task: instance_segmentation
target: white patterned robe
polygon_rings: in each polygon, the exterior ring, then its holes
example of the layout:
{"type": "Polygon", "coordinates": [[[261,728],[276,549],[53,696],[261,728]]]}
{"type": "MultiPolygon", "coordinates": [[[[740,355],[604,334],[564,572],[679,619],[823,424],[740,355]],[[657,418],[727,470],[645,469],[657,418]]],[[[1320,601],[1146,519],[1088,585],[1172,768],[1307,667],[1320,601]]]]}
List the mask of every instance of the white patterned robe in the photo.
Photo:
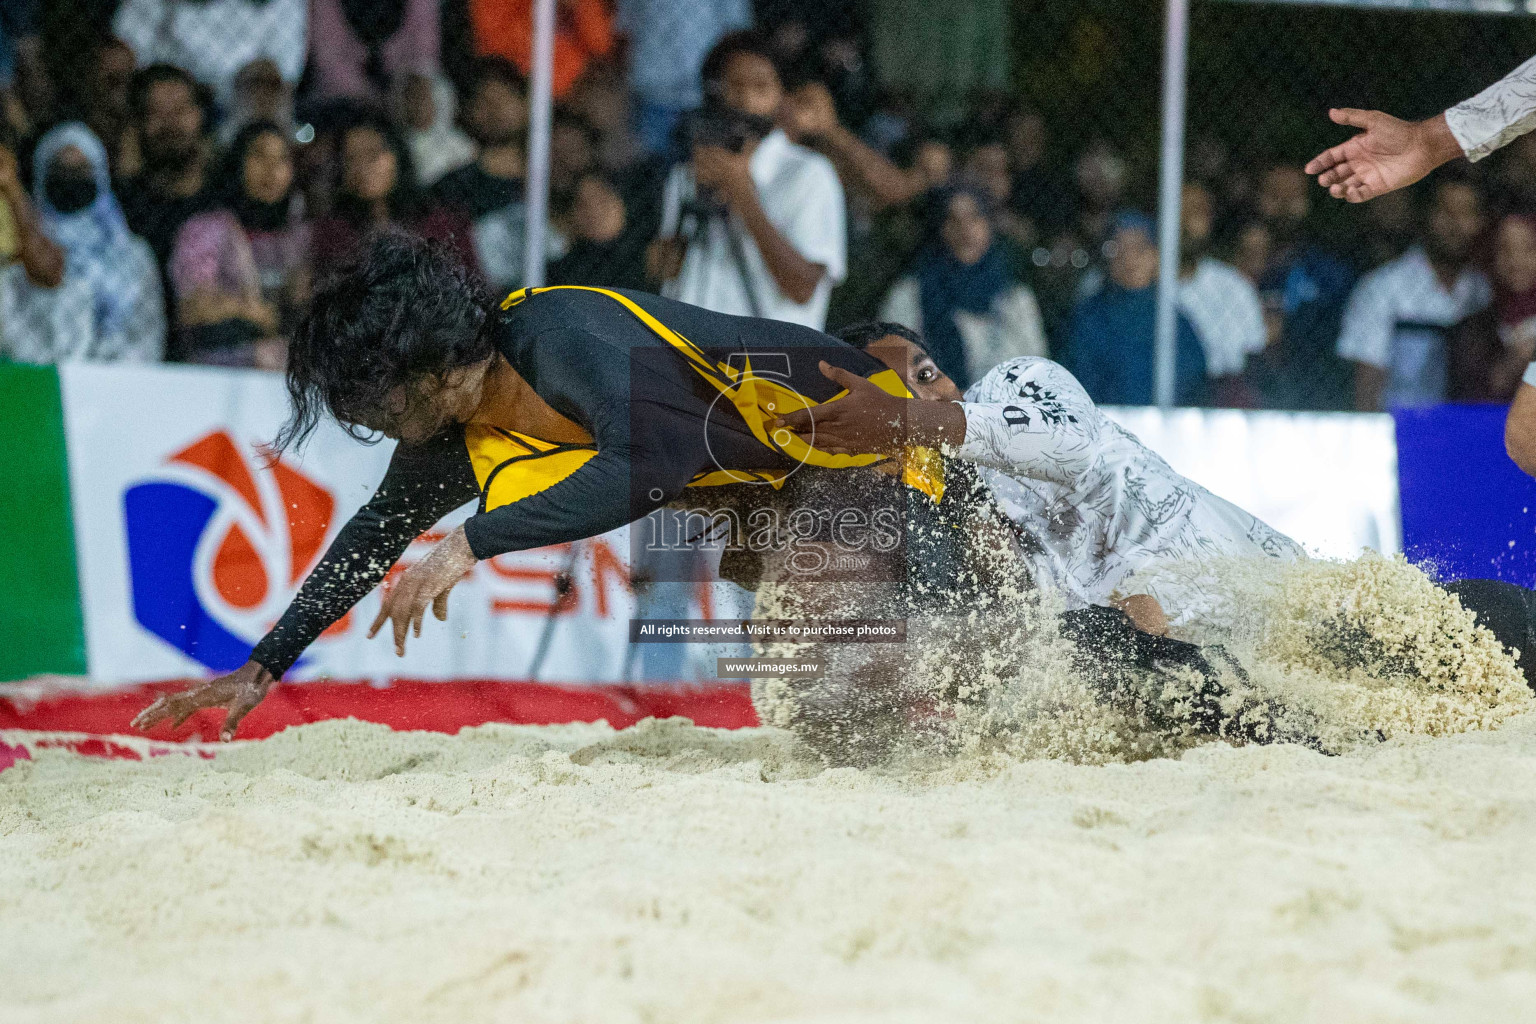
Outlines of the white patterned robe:
{"type": "Polygon", "coordinates": [[[1449,128],[1469,160],[1476,162],[1536,127],[1536,58],[1532,58],[1485,90],[1447,110],[1446,117],[1449,128]]]}
{"type": "Polygon", "coordinates": [[[965,394],[966,438],[956,455],[975,464],[1029,548],[1037,584],[1059,588],[1070,607],[1108,603],[1112,596],[1146,593],[1158,598],[1175,626],[1207,616],[1212,597],[1201,584],[1201,567],[1232,558],[1304,558],[1302,547],[1250,514],[1175,472],[1164,460],[1103,414],[1068,370],[1045,358],[1022,357],[995,367],[965,394]]]}

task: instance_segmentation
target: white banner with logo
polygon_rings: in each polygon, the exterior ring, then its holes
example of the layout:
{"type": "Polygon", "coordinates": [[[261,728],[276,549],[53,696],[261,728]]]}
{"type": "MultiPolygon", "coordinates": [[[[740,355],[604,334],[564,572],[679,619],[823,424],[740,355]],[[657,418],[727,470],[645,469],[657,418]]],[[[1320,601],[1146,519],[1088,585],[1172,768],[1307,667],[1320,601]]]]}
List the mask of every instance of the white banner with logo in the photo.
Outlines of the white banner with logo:
{"type": "Polygon", "coordinates": [[[1106,410],[1110,417],[1166,459],[1174,469],[1303,544],[1309,552],[1327,557],[1352,558],[1366,548],[1393,554],[1402,550],[1394,422],[1387,414],[1254,412],[1234,410],[1119,408],[1106,410]]]}
{"type": "MultiPolygon", "coordinates": [[[[367,499],[385,472],[392,444],[363,445],[326,422],[298,458],[271,469],[260,446],[274,437],[288,410],[281,378],[271,374],[192,367],[121,367],[70,365],[61,370],[77,555],[91,678],[109,684],[202,675],[232,667],[277,618],[341,525],[367,499]]],[[[313,646],[291,678],[526,679],[556,597],[555,578],[571,559],[567,548],[507,554],[481,563],[451,594],[448,621],[428,620],[401,660],[387,637],[365,638],[380,601],[377,590],[313,646]]],[[[623,530],[581,544],[573,574],[575,586],[557,613],[539,679],[564,682],[617,681],[623,673],[633,600],[627,586],[628,543],[623,530]]],[[[411,546],[402,565],[430,551],[431,534],[411,546]]],[[[469,513],[468,507],[442,524],[450,527],[469,513]]]]}

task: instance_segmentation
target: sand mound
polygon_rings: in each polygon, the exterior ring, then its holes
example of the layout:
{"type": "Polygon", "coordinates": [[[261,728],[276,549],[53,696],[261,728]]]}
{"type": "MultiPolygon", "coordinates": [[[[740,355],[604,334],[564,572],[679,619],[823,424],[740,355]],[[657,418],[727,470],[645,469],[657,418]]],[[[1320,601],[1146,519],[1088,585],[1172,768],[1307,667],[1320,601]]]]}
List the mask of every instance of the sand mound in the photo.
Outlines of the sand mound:
{"type": "MultiPolygon", "coordinates": [[[[1173,635],[1216,649],[1209,655],[1229,696],[1222,703],[1234,719],[1264,717],[1262,735],[1290,739],[1333,754],[1408,735],[1438,736],[1491,728],[1536,708],[1536,701],[1510,653],[1452,596],[1406,560],[1368,553],[1353,561],[1315,560],[1287,563],[1264,559],[1164,565],[1138,579],[1136,591],[1196,596],[1208,612],[1173,635]]],[[[1059,610],[1037,592],[1000,589],[979,594],[968,612],[910,619],[906,646],[824,645],[812,652],[829,661],[826,679],[767,679],[754,683],[754,699],[763,722],[792,729],[832,763],[908,763],[913,756],[1000,751],[1019,758],[1050,757],[1093,765],[1176,755],[1214,737],[1193,725],[1201,705],[1188,698],[1204,678],[1189,672],[1148,677],[1144,693],[1106,694],[1084,677],[1057,627],[1059,610]]],[[[765,587],[758,592],[760,616],[802,618],[807,603],[857,618],[868,608],[867,586],[765,587]]],[[[806,655],[807,648],[781,644],[764,650],[775,656],[806,655]]]]}
{"type": "Polygon", "coordinates": [[[1294,747],[1203,746],[1176,759],[1097,767],[984,756],[909,775],[822,768],[780,730],[705,731],[674,719],[616,733],[603,726],[483,727],[450,737],[332,721],[224,750],[213,760],[167,756],[140,763],[96,761],[48,750],[0,775],[0,1019],[10,1021],[669,1021],[1527,1021],[1536,998],[1536,891],[1528,868],[1536,832],[1536,716],[1491,732],[1395,740],[1331,758],[1294,747]]]}

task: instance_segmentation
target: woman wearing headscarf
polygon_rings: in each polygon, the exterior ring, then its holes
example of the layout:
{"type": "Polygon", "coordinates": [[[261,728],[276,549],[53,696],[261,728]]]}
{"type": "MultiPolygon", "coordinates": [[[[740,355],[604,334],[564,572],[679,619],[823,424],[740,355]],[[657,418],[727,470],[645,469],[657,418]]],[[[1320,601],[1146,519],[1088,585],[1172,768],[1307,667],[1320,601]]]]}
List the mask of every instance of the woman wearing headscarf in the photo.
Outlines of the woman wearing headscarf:
{"type": "Polygon", "coordinates": [[[453,86],[443,74],[424,74],[412,72],[396,80],[395,113],[397,122],[403,127],[415,164],[418,185],[428,188],[449,172],[469,164],[476,159],[476,144],[455,125],[457,97],[453,86]]]}
{"type": "Polygon", "coordinates": [[[1508,402],[1513,398],[1526,368],[1536,356],[1536,217],[1524,214],[1509,214],[1500,220],[1494,233],[1492,269],[1494,303],[1458,326],[1448,348],[1447,397],[1452,402],[1508,402]]]}
{"type": "Polygon", "coordinates": [[[33,155],[33,201],[42,229],[65,252],[64,282],[57,288],[38,287],[12,269],[3,277],[0,306],[6,348],[13,359],[47,363],[76,360],[152,362],[160,359],[164,353],[165,322],[160,280],[153,254],[145,241],[130,232],[111,188],[107,155],[101,142],[84,124],[71,122],[54,127],[40,139],[33,155]]]}
{"type": "Polygon", "coordinates": [[[310,233],[293,186],[293,158],[284,132],[273,122],[257,122],[242,128],[231,144],[220,179],[227,191],[220,207],[191,218],[180,230],[167,271],[175,293],[179,350],[186,361],[274,369],[283,366],[285,328],[292,323],[307,294],[310,233]]]}
{"type": "Polygon", "coordinates": [[[310,0],[310,65],[314,79],[314,95],[316,99],[357,98],[382,102],[389,96],[391,83],[407,73],[432,74],[439,68],[440,38],[440,5],[438,0],[310,0]]]}
{"type": "Polygon", "coordinates": [[[887,295],[879,316],[883,320],[899,323],[921,333],[934,362],[963,389],[996,365],[1019,356],[1046,356],[1046,342],[1038,305],[1032,291],[1014,277],[994,228],[993,207],[985,192],[971,185],[956,185],[938,190],[930,200],[931,217],[927,240],[917,256],[912,272],[896,282],[887,295]]]}
{"type": "Polygon", "coordinates": [[[481,271],[474,252],[473,226],[459,211],[429,200],[418,187],[411,152],[391,122],[381,116],[363,113],[341,132],[339,145],[340,179],[330,214],[314,223],[311,247],[311,265],[322,270],[344,265],[363,241],[382,229],[401,228],[420,237],[447,243],[463,264],[478,275],[481,271]]]}

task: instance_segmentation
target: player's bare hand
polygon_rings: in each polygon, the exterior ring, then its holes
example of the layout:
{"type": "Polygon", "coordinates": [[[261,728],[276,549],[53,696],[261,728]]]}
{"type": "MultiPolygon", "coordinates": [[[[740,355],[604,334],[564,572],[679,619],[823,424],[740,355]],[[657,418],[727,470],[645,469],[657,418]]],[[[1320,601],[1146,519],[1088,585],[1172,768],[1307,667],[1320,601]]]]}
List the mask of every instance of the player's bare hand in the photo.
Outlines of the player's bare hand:
{"type": "Polygon", "coordinates": [[[1331,196],[1354,203],[1364,202],[1419,181],[1437,167],[1463,154],[1448,126],[1443,114],[1422,122],[1405,121],[1379,111],[1334,108],[1329,115],[1335,123],[1363,129],[1359,134],[1317,156],[1305,166],[1305,173],[1318,176],[1319,184],[1329,189],[1331,196]]]}
{"type": "Polygon", "coordinates": [[[163,695],[138,714],[131,724],[135,729],[147,730],[165,720],[171,720],[173,728],[179,728],[193,713],[206,708],[225,708],[227,713],[220,732],[220,739],[226,742],[233,739],[242,719],[264,699],[276,679],[261,665],[252,660],[233,672],[190,687],[177,693],[163,695]]]}
{"type": "Polygon", "coordinates": [[[473,568],[477,561],[461,526],[452,532],[424,559],[407,569],[385,596],[379,612],[368,633],[369,638],[375,636],[386,622],[392,622],[397,655],[404,656],[408,632],[420,637],[425,614],[429,606],[439,622],[447,618],[449,591],[473,568]]]}
{"type": "Polygon", "coordinates": [[[897,453],[907,444],[906,417],[909,400],[892,395],[863,377],[822,361],[820,367],[821,373],[848,391],[844,397],[811,408],[796,410],[778,418],[772,425],[775,429],[783,427],[802,435],[819,449],[834,454],[897,453]]]}
{"type": "Polygon", "coordinates": [[[781,113],[783,125],[791,136],[797,140],[806,138],[815,139],[825,138],[833,134],[840,126],[833,98],[826,86],[816,81],[802,86],[786,97],[781,113]]]}

